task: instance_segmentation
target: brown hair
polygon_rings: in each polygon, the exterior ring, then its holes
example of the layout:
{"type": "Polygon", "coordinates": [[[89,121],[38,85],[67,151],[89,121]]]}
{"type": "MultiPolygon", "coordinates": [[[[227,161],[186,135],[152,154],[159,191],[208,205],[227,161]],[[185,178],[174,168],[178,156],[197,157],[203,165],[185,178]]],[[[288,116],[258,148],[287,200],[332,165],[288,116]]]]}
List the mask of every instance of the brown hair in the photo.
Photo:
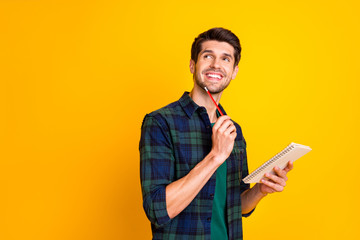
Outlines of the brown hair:
{"type": "Polygon", "coordinates": [[[235,60],[234,67],[239,63],[241,56],[241,47],[240,42],[237,36],[229,30],[222,28],[212,28],[205,32],[201,33],[198,37],[194,39],[191,50],[191,58],[196,64],[198,57],[198,55],[202,49],[202,43],[206,41],[213,40],[215,40],[221,42],[226,42],[233,46],[234,50],[234,56],[235,60]]]}

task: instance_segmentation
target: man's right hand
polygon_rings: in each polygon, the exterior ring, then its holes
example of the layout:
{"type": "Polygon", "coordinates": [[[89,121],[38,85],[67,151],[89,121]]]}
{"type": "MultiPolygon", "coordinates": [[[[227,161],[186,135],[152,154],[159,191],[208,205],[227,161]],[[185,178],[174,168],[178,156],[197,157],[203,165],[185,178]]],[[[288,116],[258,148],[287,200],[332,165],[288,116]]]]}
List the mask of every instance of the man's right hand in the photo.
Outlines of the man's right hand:
{"type": "Polygon", "coordinates": [[[220,117],[219,117],[212,129],[213,134],[212,135],[212,152],[216,158],[220,165],[228,158],[231,153],[233,149],[235,139],[237,135],[236,130],[236,128],[233,122],[231,121],[229,116],[225,115],[220,117]]]}
{"type": "Polygon", "coordinates": [[[237,134],[234,124],[228,116],[220,116],[213,127],[212,143],[213,143],[212,149],[209,154],[192,169],[188,174],[166,186],[166,205],[168,214],[170,218],[174,218],[176,216],[186,208],[196,196],[211,177],[219,166],[228,158],[233,148],[235,139],[237,134]]]}

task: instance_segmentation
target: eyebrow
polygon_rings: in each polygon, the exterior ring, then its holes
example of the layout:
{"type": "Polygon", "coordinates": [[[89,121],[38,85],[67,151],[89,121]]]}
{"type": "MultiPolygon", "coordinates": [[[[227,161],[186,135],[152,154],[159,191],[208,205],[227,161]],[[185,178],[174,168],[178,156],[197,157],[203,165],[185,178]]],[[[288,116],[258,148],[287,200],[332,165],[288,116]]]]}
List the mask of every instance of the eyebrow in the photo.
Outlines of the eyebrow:
{"type": "Polygon", "coordinates": [[[224,53],[224,55],[230,57],[232,60],[233,58],[234,57],[230,54],[224,53]]]}
{"type": "MultiPolygon", "coordinates": [[[[203,50],[205,51],[201,52],[200,56],[201,55],[205,53],[213,53],[213,51],[211,50],[203,50]]],[[[232,60],[233,58],[233,56],[232,55],[227,53],[223,53],[223,55],[224,55],[231,58],[232,60]]]]}

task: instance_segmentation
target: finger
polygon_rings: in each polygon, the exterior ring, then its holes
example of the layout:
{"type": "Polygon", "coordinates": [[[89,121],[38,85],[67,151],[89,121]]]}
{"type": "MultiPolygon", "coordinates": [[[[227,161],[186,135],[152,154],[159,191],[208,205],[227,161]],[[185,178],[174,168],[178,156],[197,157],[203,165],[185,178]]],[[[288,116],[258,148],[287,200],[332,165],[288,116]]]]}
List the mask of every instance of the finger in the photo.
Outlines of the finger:
{"type": "Polygon", "coordinates": [[[273,174],[267,173],[266,172],[265,177],[269,179],[276,184],[278,184],[282,186],[283,187],[287,186],[286,185],[286,180],[273,174]]]}
{"type": "Polygon", "coordinates": [[[233,124],[229,125],[229,126],[224,132],[224,134],[228,135],[234,132],[236,132],[236,128],[234,124],[233,124]]]}
{"type": "Polygon", "coordinates": [[[236,131],[230,133],[230,137],[234,140],[235,140],[237,135],[236,131]]]}
{"type": "Polygon", "coordinates": [[[232,121],[229,119],[228,119],[224,121],[218,129],[217,131],[224,133],[222,132],[224,132],[230,127],[234,125],[232,121]]]}
{"type": "Polygon", "coordinates": [[[277,192],[282,192],[284,189],[284,187],[280,185],[270,181],[263,179],[262,178],[261,183],[262,183],[269,187],[270,188],[277,192]]]}
{"type": "Polygon", "coordinates": [[[214,130],[216,130],[221,126],[223,122],[229,119],[230,119],[230,117],[226,115],[222,115],[224,116],[220,116],[217,120],[213,127],[214,130]]]}
{"type": "Polygon", "coordinates": [[[288,164],[284,169],[284,171],[288,172],[293,169],[294,164],[292,163],[294,162],[289,161],[288,164]]]}
{"type": "Polygon", "coordinates": [[[284,170],[283,170],[276,166],[275,168],[274,166],[274,170],[277,175],[282,178],[286,181],[288,180],[287,176],[287,172],[284,170]]]}

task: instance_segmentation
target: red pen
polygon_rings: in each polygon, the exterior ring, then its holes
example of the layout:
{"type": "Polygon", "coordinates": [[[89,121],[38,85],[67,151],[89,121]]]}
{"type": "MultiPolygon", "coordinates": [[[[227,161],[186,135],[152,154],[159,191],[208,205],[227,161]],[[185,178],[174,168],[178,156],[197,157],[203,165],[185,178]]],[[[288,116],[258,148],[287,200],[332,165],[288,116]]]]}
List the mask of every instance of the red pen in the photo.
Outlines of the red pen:
{"type": "MultiPolygon", "coordinates": [[[[216,107],[221,115],[222,116],[224,115],[214,99],[213,98],[209,91],[208,91],[207,87],[204,87],[204,88],[214,103],[216,107]]],[[[243,150],[240,150],[240,166],[242,166],[242,159],[241,155],[243,154],[243,150]]],[[[235,140],[234,142],[234,147],[236,146],[237,148],[237,144],[235,140]]],[[[240,170],[239,172],[239,176],[241,176],[240,170]]]]}
{"type": "Polygon", "coordinates": [[[207,87],[204,87],[204,88],[214,103],[220,114],[222,117],[224,115],[219,107],[216,102],[213,98],[209,91],[208,91],[207,87]]]}

